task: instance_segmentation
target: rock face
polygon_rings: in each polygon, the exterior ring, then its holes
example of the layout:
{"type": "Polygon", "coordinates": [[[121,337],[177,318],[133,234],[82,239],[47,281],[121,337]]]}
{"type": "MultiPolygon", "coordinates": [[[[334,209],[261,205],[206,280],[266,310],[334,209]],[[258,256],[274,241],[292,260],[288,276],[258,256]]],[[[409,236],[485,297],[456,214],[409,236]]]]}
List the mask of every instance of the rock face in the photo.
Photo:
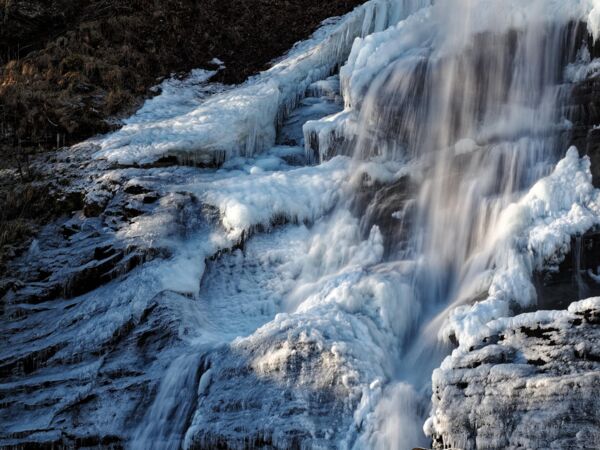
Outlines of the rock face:
{"type": "Polygon", "coordinates": [[[576,79],[568,98],[564,113],[572,124],[572,128],[569,132],[572,145],[576,146],[583,153],[589,156],[592,162],[592,168],[593,182],[596,187],[600,186],[600,131],[595,127],[600,119],[600,79],[598,72],[591,66],[585,69],[586,65],[591,63],[592,59],[600,57],[600,46],[595,42],[583,31],[583,27],[579,26],[574,31],[580,41],[586,42],[587,53],[579,54],[579,62],[583,68],[581,79],[576,79]]]}
{"type": "MultiPolygon", "coordinates": [[[[250,439],[289,444],[328,437],[329,431],[306,437],[305,421],[289,420],[310,407],[321,408],[323,416],[338,418],[334,414],[349,403],[347,388],[334,373],[342,363],[312,340],[301,341],[283,331],[231,347],[226,344],[237,336],[246,336],[274,317],[288,282],[282,281],[282,273],[293,270],[301,252],[309,231],[303,223],[273,231],[267,224],[280,225],[291,220],[274,213],[265,218],[269,233],[258,233],[259,222],[246,225],[238,240],[227,238],[217,194],[226,196],[261,177],[266,184],[279,179],[258,166],[283,169],[291,173],[307,171],[302,147],[280,145],[258,160],[238,161],[238,178],[230,181],[230,172],[172,165],[167,161],[143,167],[115,166],[92,157],[98,147],[90,142],[56,152],[52,161],[37,161],[35,167],[67,178],[62,194],[79,198],[73,212],[43,227],[24,253],[10,261],[0,273],[0,448],[166,448],[179,447],[187,433],[187,446],[209,448],[229,442],[242,443],[250,439]],[[263,433],[257,425],[264,418],[253,406],[263,400],[269,388],[273,415],[287,413],[263,433]],[[245,431],[234,425],[244,414],[255,419],[245,431]],[[266,355],[280,341],[275,360],[257,359],[256,354],[266,355]],[[314,386],[314,395],[305,395],[295,384],[314,386]],[[329,372],[319,369],[322,359],[330,359],[329,372]],[[288,386],[280,386],[281,373],[292,380],[288,386]],[[188,245],[191,250],[181,260],[178,256],[188,245]],[[255,370],[263,379],[247,375],[255,370]]],[[[301,138],[302,121],[324,108],[315,97],[308,97],[283,126],[289,137],[301,138]]],[[[300,190],[297,184],[289,190],[297,195],[300,190]]],[[[245,198],[253,191],[245,189],[241,196],[245,198]]]]}
{"type": "Polygon", "coordinates": [[[70,185],[66,190],[85,198],[83,208],[69,218],[64,217],[45,227],[26,253],[11,263],[2,275],[2,301],[0,312],[0,448],[90,447],[121,448],[156,394],[161,375],[181,342],[183,309],[192,301],[187,296],[168,291],[156,290],[149,295],[130,296],[142,286],[150,286],[156,279],[151,273],[139,284],[132,278],[130,287],[111,288],[111,280],[124,278],[143,263],[156,264],[170,254],[167,247],[154,245],[147,229],[141,235],[134,230],[149,211],[163,210],[168,232],[186,233],[192,223],[185,212],[192,208],[194,217],[200,217],[196,204],[189,195],[159,193],[152,189],[152,177],[145,179],[118,176],[118,172],[103,172],[107,165],[90,161],[89,153],[93,148],[81,147],[77,156],[68,151],[57,154],[53,167],[59,173],[77,173],[81,180],[70,185]],[[86,217],[85,210],[91,211],[96,204],[93,216],[86,217]]]}
{"type": "Polygon", "coordinates": [[[206,372],[200,382],[198,405],[186,436],[187,446],[192,449],[232,448],[333,448],[334,441],[352,425],[349,419],[361,396],[353,381],[346,381],[348,371],[343,360],[315,337],[296,332],[290,327],[284,328],[274,337],[268,334],[236,344],[229,349],[212,354],[210,372],[206,372]]]}
{"type": "Polygon", "coordinates": [[[424,427],[433,439],[434,448],[484,449],[489,448],[598,448],[600,444],[600,412],[598,391],[600,384],[600,298],[596,297],[571,304],[567,311],[540,311],[497,321],[494,335],[482,336],[481,345],[470,349],[457,348],[433,374],[433,415],[424,427]]]}

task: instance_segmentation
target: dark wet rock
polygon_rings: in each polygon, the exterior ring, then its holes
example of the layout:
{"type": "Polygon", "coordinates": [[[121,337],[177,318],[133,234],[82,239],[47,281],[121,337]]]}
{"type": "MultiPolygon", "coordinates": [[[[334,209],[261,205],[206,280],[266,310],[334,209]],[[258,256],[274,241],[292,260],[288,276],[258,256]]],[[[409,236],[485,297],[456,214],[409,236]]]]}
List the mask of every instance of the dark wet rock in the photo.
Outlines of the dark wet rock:
{"type": "Polygon", "coordinates": [[[534,283],[538,297],[537,309],[543,309],[566,308],[570,302],[568,299],[575,300],[600,295],[600,283],[593,278],[600,267],[600,232],[596,230],[591,230],[581,236],[571,238],[570,251],[559,265],[558,270],[538,272],[534,272],[534,283]]]}
{"type": "Polygon", "coordinates": [[[594,128],[600,121],[600,77],[596,76],[577,83],[574,87],[572,92],[569,119],[573,122],[572,137],[572,143],[577,146],[579,150],[590,157],[592,163],[591,168],[593,178],[593,182],[596,187],[600,186],[600,129],[594,128]]]}
{"type": "Polygon", "coordinates": [[[314,162],[325,161],[337,155],[351,155],[356,143],[356,136],[348,134],[341,133],[335,128],[327,131],[326,135],[320,140],[320,132],[316,129],[307,128],[307,146],[309,159],[314,162]]]}
{"type": "Polygon", "coordinates": [[[369,232],[374,225],[378,226],[384,238],[384,247],[387,254],[393,254],[405,248],[409,227],[413,223],[414,187],[409,177],[404,177],[390,184],[369,183],[366,179],[363,186],[355,195],[353,208],[355,212],[361,219],[361,230],[364,236],[368,236],[369,232]]]}
{"type": "Polygon", "coordinates": [[[179,238],[190,235],[206,224],[205,208],[191,193],[164,191],[169,182],[184,183],[191,169],[174,167],[168,172],[164,169],[112,168],[105,162],[90,158],[96,147],[86,145],[57,153],[54,162],[45,162],[47,171],[59,171],[73,180],[64,189],[63,196],[75,199],[72,204],[81,208],[61,216],[43,227],[23,253],[8,263],[8,270],[0,274],[0,401],[0,448],[77,448],[83,446],[102,448],[124,448],[153,401],[165,370],[177,354],[187,330],[186,319],[196,300],[192,295],[175,293],[164,289],[151,268],[153,263],[161,263],[172,257],[171,244],[179,238]],[[85,215],[83,198],[89,206],[94,198],[102,198],[94,215],[85,215]],[[140,295],[139,283],[155,286],[153,295],[140,295]],[[126,192],[132,184],[145,188],[126,192]]]}
{"type": "Polygon", "coordinates": [[[150,194],[144,195],[142,200],[144,204],[150,204],[156,202],[158,199],[159,198],[157,194],[153,193],[148,193],[150,194]]]}
{"type": "Polygon", "coordinates": [[[106,191],[101,191],[99,192],[94,192],[86,196],[83,211],[86,217],[98,217],[104,210],[108,203],[110,199],[110,194],[106,191]]]}
{"type": "MultiPolygon", "coordinates": [[[[595,127],[600,121],[600,77],[596,74],[582,81],[575,83],[571,90],[565,109],[565,115],[572,123],[570,134],[571,144],[576,146],[583,153],[590,157],[592,163],[591,168],[594,186],[600,187],[600,130],[595,127]]],[[[583,26],[579,26],[579,41],[585,43],[590,52],[591,58],[596,58],[600,56],[600,44],[592,40],[583,26]]]]}
{"type": "Polygon", "coordinates": [[[141,185],[133,183],[128,183],[124,190],[125,193],[135,195],[140,194],[144,194],[149,192],[149,190],[145,187],[141,185]]]}
{"type": "Polygon", "coordinates": [[[150,402],[164,368],[157,358],[163,353],[177,348],[179,322],[177,304],[183,301],[174,294],[166,294],[149,301],[142,315],[130,317],[93,348],[83,350],[75,339],[78,322],[64,329],[49,329],[46,335],[37,337],[34,345],[22,339],[31,332],[27,325],[41,321],[58,321],[76,315],[76,311],[85,305],[79,301],[67,305],[59,300],[38,311],[30,311],[28,318],[3,329],[3,341],[14,343],[9,356],[5,349],[0,357],[1,399],[0,416],[3,426],[0,436],[0,447],[5,448],[19,448],[80,447],[119,448],[126,445],[131,429],[150,402]],[[43,342],[59,341],[44,347],[43,342]]]}

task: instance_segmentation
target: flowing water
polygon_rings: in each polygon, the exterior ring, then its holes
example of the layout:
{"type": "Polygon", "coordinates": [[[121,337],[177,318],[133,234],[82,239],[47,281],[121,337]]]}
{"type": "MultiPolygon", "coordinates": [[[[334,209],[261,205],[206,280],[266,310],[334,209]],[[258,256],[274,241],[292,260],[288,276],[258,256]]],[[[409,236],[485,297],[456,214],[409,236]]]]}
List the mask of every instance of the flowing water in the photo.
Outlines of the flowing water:
{"type": "MultiPolygon", "coordinates": [[[[535,2],[524,12],[526,19],[509,17],[510,6],[489,1],[489,12],[477,0],[439,1],[428,11],[426,23],[410,17],[404,28],[398,31],[398,48],[411,32],[427,38],[391,59],[370,81],[359,97],[351,94],[352,74],[341,72],[346,104],[358,113],[353,142],[337,152],[354,155],[353,170],[358,172],[363,161],[375,161],[382,166],[398,164],[411,168],[407,183],[379,191],[360,208],[352,189],[339,200],[325,223],[306,233],[312,239],[307,256],[296,270],[292,290],[283,294],[282,311],[292,314],[307,308],[301,304],[323,289],[323,280],[332,280],[352,265],[354,256],[343,252],[366,238],[368,251],[378,253],[371,242],[383,231],[384,252],[373,258],[372,271],[396,272],[398,289],[394,295],[407,297],[386,310],[392,328],[402,329],[381,350],[390,368],[382,396],[374,398],[360,433],[351,432],[345,445],[373,448],[408,448],[429,443],[420,430],[429,412],[430,374],[452,347],[438,333],[452,308],[485,298],[493,269],[507,264],[508,254],[503,237],[501,213],[539,179],[548,174],[567,149],[568,127],[561,108],[570,91],[563,78],[565,66],[576,59],[582,27],[571,22],[557,23],[543,17],[544,2],[535,2]],[[348,211],[358,211],[360,226],[348,211]],[[493,9],[505,17],[495,20],[493,9]]],[[[303,117],[302,108],[282,130],[287,139],[298,134],[297,127],[314,116],[314,102],[308,100],[309,110],[303,117]]],[[[160,401],[174,387],[162,387],[156,401],[160,401]]],[[[177,359],[167,374],[180,370],[181,359],[177,359]]],[[[336,112],[332,102],[322,111],[336,112]]],[[[414,11],[425,4],[404,6],[414,11]]],[[[370,267],[363,259],[361,266],[370,267]]]]}
{"type": "Polygon", "coordinates": [[[401,158],[417,167],[415,203],[410,213],[415,216],[402,236],[408,236],[408,246],[388,258],[410,258],[417,261],[412,277],[413,295],[424,311],[406,348],[398,354],[397,391],[390,387],[393,400],[387,399],[380,432],[374,434],[368,444],[383,448],[404,448],[404,443],[423,422],[428,411],[415,407],[415,391],[404,386],[406,381],[422,394],[427,391],[429,376],[447,350],[439,342],[437,333],[446,314],[455,307],[486,296],[485,277],[507,257],[498,237],[503,232],[500,214],[523,192],[551,170],[566,149],[568,129],[561,108],[569,94],[569,87],[564,84],[563,71],[566,63],[574,61],[579,45],[576,25],[532,21],[524,28],[515,28],[510,24],[503,29],[478,31],[479,23],[472,24],[478,1],[440,2],[434,14],[445,18],[444,41],[415,58],[397,61],[374,79],[361,105],[360,126],[355,153],[356,157],[401,158]],[[406,408],[413,408],[415,415],[406,414],[406,408]]]}

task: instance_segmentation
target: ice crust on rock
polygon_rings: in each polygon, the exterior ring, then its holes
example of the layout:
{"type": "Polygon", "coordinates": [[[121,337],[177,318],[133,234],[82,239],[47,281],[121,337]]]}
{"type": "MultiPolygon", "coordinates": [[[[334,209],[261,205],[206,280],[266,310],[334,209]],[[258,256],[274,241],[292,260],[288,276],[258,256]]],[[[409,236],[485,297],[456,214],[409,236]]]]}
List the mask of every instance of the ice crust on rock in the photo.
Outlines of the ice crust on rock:
{"type": "Polygon", "coordinates": [[[293,169],[294,170],[250,174],[212,182],[208,184],[196,183],[189,186],[190,191],[199,193],[205,203],[217,207],[221,213],[221,222],[233,239],[239,239],[245,231],[259,225],[269,228],[274,220],[281,219],[285,221],[311,223],[331,209],[340,198],[344,182],[348,180],[350,163],[349,158],[339,157],[325,165],[293,169]]]}
{"type": "MultiPolygon", "coordinates": [[[[531,29],[535,27],[543,32],[543,25],[581,21],[586,23],[590,32],[596,39],[600,33],[599,6],[596,0],[573,1],[543,0],[524,2],[516,0],[482,0],[475,2],[459,2],[444,0],[433,2],[421,0],[411,15],[386,29],[357,38],[347,59],[340,71],[341,90],[345,105],[345,110],[329,117],[307,123],[305,127],[305,144],[307,153],[317,150],[323,160],[334,155],[340,150],[342,136],[346,142],[358,138],[359,121],[369,124],[371,110],[362,106],[366,96],[380,87],[378,83],[386,81],[382,73],[399,80],[399,73],[410,73],[427,63],[439,61],[453,54],[458,54],[471,44],[473,36],[490,32],[500,34],[512,29],[531,29]],[[315,137],[312,144],[308,138],[311,134],[315,137]]],[[[584,57],[578,64],[574,64],[566,69],[567,80],[574,81],[597,70],[597,61],[586,61],[584,57]]],[[[512,117],[520,117],[516,109],[512,117]]]]}
{"type": "Polygon", "coordinates": [[[434,448],[460,448],[464,449],[487,448],[596,448],[600,443],[599,413],[597,392],[600,385],[600,369],[598,350],[600,342],[600,298],[596,297],[572,303],[566,311],[540,311],[496,320],[488,324],[487,333],[481,334],[479,344],[469,351],[457,350],[433,373],[433,408],[431,417],[424,426],[425,432],[433,438],[434,448]]]}
{"type": "MultiPolygon", "coordinates": [[[[347,157],[339,156],[321,165],[304,167],[289,167],[285,170],[265,171],[255,171],[251,169],[248,174],[233,171],[221,178],[192,178],[190,183],[176,188],[183,188],[195,195],[205,204],[215,207],[220,212],[220,222],[226,230],[228,239],[234,242],[246,236],[259,226],[266,231],[276,224],[289,222],[310,224],[329,213],[336,205],[346,201],[353,188],[359,184],[362,177],[367,177],[372,181],[391,182],[401,176],[396,166],[388,167],[380,163],[357,163],[347,157]]],[[[269,158],[270,157],[254,159],[253,168],[269,158]]]]}
{"type": "Polygon", "coordinates": [[[380,232],[375,226],[365,241],[361,239],[357,220],[347,212],[339,211],[329,218],[318,222],[298,251],[306,257],[285,263],[286,268],[294,277],[279,314],[248,337],[238,339],[210,356],[211,382],[198,396],[198,406],[185,440],[186,448],[215,446],[220,442],[236,447],[248,439],[261,441],[276,447],[286,448],[296,445],[312,447],[352,445],[370,410],[370,405],[381,396],[381,383],[391,378],[394,368],[384,349],[403,346],[411,328],[410,324],[420,313],[419,304],[412,300],[406,276],[401,270],[382,262],[383,248],[380,232]]]}
{"type": "Polygon", "coordinates": [[[565,78],[572,82],[580,82],[588,78],[596,76],[600,73],[600,59],[596,58],[592,59],[588,48],[585,46],[579,50],[576,61],[568,65],[565,69],[565,78]]]}

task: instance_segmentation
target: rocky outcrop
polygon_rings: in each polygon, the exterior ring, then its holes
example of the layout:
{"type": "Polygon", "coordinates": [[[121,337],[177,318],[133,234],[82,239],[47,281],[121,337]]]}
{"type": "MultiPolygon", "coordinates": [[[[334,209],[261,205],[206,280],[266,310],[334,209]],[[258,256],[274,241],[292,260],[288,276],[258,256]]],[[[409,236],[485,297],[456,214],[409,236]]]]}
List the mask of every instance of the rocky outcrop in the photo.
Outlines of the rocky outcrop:
{"type": "MultiPolygon", "coordinates": [[[[215,182],[229,180],[229,172],[179,166],[166,159],[154,165],[122,167],[92,157],[98,147],[90,141],[35,161],[33,168],[65,179],[60,195],[78,198],[62,216],[45,225],[20,255],[7,262],[5,271],[0,271],[0,342],[0,430],[0,448],[168,448],[182,441],[196,410],[207,413],[212,425],[208,433],[190,434],[190,446],[236,438],[240,433],[217,426],[220,419],[235,423],[238,400],[219,394],[255,385],[261,380],[246,376],[252,368],[252,357],[240,358],[223,344],[240,335],[247,335],[274,316],[278,298],[280,257],[264,256],[273,247],[290,247],[289,236],[271,231],[261,236],[259,224],[244,231],[238,241],[225,238],[219,203],[209,203],[206,195],[215,182]],[[198,384],[207,388],[209,367],[216,383],[225,385],[205,402],[207,411],[197,406],[198,384]]],[[[291,171],[305,162],[301,147],[281,145],[262,159],[265,168],[279,166],[291,171]]],[[[302,357],[292,357],[290,374],[300,367],[314,368],[322,358],[331,357],[313,346],[293,343],[302,357]]],[[[300,136],[301,119],[319,106],[311,96],[282,127],[292,136],[300,136]]],[[[301,404],[303,394],[291,388],[289,394],[267,379],[261,385],[273,391],[273,408],[282,404],[280,393],[298,396],[301,404]]],[[[272,436],[290,443],[298,441],[291,433],[306,434],[299,423],[291,422],[283,435],[272,436]]],[[[258,164],[253,171],[243,163],[248,175],[231,184],[223,183],[219,193],[259,176],[258,164]]],[[[338,378],[335,392],[327,397],[338,409],[347,398],[338,378]]],[[[273,227],[288,222],[286,217],[274,215],[270,219],[273,227]]],[[[265,394],[258,389],[248,389],[249,398],[259,399],[265,394]]],[[[286,369],[278,366],[264,372],[271,376],[286,369]]],[[[291,405],[290,415],[300,411],[291,405]]]]}
{"type": "Polygon", "coordinates": [[[594,76],[578,83],[574,86],[569,106],[570,118],[574,125],[572,131],[572,142],[585,154],[589,155],[592,162],[591,170],[592,168],[593,181],[595,186],[600,186],[600,129],[595,128],[600,121],[600,77],[594,76]]]}
{"type": "MultiPolygon", "coordinates": [[[[597,71],[590,64],[593,59],[600,57],[600,44],[592,39],[583,26],[574,27],[574,32],[577,37],[577,41],[585,43],[577,61],[569,67],[572,68],[579,69],[580,77],[575,77],[572,87],[565,105],[565,116],[571,122],[572,126],[569,132],[571,144],[576,146],[580,151],[590,157],[592,164],[591,169],[593,177],[593,182],[596,187],[600,186],[600,130],[595,127],[600,121],[600,78],[597,71]]],[[[569,68],[565,74],[569,79],[569,68]]]]}
{"type": "Polygon", "coordinates": [[[558,270],[543,269],[534,272],[533,280],[537,296],[537,302],[535,309],[549,310],[554,309],[566,309],[573,300],[600,295],[600,284],[596,281],[597,277],[596,273],[600,264],[600,233],[596,227],[587,232],[571,238],[570,250],[558,266],[558,270]]]}
{"type": "Polygon", "coordinates": [[[571,304],[567,311],[541,311],[498,320],[493,325],[496,332],[482,337],[480,345],[469,349],[457,348],[433,374],[433,414],[425,426],[426,431],[431,435],[435,448],[459,448],[464,449],[491,448],[597,448],[600,444],[600,398],[597,393],[600,385],[600,298],[596,297],[571,304]]]}
{"type": "Polygon", "coordinates": [[[359,400],[355,380],[349,380],[347,365],[331,348],[324,347],[318,338],[294,331],[291,327],[283,327],[274,339],[267,334],[238,343],[211,355],[211,369],[201,377],[198,395],[198,406],[186,437],[187,448],[195,449],[274,448],[333,448],[335,442],[351,425],[350,417],[359,400]]]}

